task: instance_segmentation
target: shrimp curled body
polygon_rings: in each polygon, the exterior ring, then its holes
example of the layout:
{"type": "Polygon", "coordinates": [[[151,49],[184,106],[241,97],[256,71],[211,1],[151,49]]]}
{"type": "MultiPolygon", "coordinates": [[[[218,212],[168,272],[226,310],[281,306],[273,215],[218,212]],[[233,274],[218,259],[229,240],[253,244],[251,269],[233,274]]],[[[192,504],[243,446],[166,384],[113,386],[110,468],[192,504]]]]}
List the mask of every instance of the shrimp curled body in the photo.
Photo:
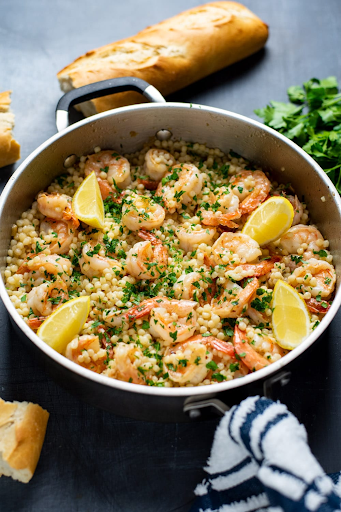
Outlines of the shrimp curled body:
{"type": "Polygon", "coordinates": [[[163,198],[166,208],[170,213],[174,213],[178,209],[182,208],[182,204],[187,205],[191,203],[194,197],[202,191],[203,180],[202,174],[194,164],[182,164],[180,165],[174,165],[171,170],[161,181],[156,191],[156,195],[163,198]]]}
{"type": "Polygon", "coordinates": [[[128,160],[112,150],[106,150],[88,156],[85,165],[84,172],[87,177],[91,172],[95,172],[101,191],[103,199],[104,199],[113,191],[112,185],[115,184],[119,189],[124,189],[131,183],[130,166],[128,160]]]}
{"type": "Polygon", "coordinates": [[[72,210],[72,198],[65,194],[53,193],[49,194],[45,192],[40,192],[37,197],[37,202],[39,211],[45,216],[51,219],[56,220],[72,220],[75,227],[79,227],[79,222],[72,210]]]}
{"type": "Polygon", "coordinates": [[[156,236],[144,230],[142,230],[138,233],[140,237],[145,239],[145,241],[136,243],[129,251],[126,260],[127,269],[130,274],[138,279],[145,279],[150,280],[157,279],[161,273],[165,271],[167,267],[168,257],[168,250],[156,236]]]}
{"type": "Polygon", "coordinates": [[[175,165],[175,160],[173,156],[168,151],[161,149],[153,148],[147,152],[145,156],[144,171],[152,180],[159,181],[163,178],[171,166],[175,165]]]}
{"type": "Polygon", "coordinates": [[[260,205],[267,197],[271,188],[271,183],[262,171],[242,171],[242,172],[230,178],[230,182],[233,192],[240,200],[239,210],[241,214],[246,214],[250,213],[260,205]]]}
{"type": "Polygon", "coordinates": [[[191,384],[192,385],[198,385],[206,378],[210,370],[207,366],[212,360],[216,359],[213,354],[214,349],[219,352],[235,361],[235,355],[232,343],[222,341],[212,336],[204,337],[200,335],[195,335],[185,341],[169,347],[166,350],[164,358],[164,371],[168,373],[170,380],[181,385],[191,384]]]}
{"type": "Polygon", "coordinates": [[[124,199],[122,214],[122,222],[130,231],[137,231],[141,229],[152,230],[161,226],[165,218],[165,211],[163,207],[148,197],[144,196],[140,196],[135,193],[124,199]]]}
{"type": "Polygon", "coordinates": [[[65,355],[67,358],[81,366],[97,373],[102,373],[106,368],[105,360],[107,359],[107,353],[105,349],[101,347],[99,337],[95,335],[83,335],[75,338],[68,344],[65,351],[65,355]]]}
{"type": "Polygon", "coordinates": [[[49,249],[52,254],[64,254],[68,253],[69,249],[74,237],[77,236],[77,230],[75,229],[72,221],[60,220],[56,220],[45,218],[42,222],[40,228],[41,235],[44,237],[48,236],[51,240],[48,245],[49,249]]]}

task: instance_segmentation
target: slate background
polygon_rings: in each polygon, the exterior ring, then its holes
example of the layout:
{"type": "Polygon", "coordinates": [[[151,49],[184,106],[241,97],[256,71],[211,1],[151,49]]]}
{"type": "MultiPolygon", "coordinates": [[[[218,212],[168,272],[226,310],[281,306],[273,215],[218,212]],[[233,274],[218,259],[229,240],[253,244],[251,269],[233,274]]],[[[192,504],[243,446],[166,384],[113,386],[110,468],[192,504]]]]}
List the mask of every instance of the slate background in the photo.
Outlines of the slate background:
{"type": "MultiPolygon", "coordinates": [[[[24,485],[5,477],[0,480],[0,512],[34,511],[133,512],[143,510],[150,512],[186,512],[193,499],[192,489],[204,477],[202,468],[209,453],[217,420],[213,419],[202,423],[170,424],[145,423],[119,417],[92,407],[78,400],[53,383],[26,347],[21,344],[11,327],[4,306],[0,302],[0,396],[7,400],[27,400],[39,403],[51,413],[45,443],[36,473],[30,484],[24,485]]],[[[16,115],[15,137],[21,142],[23,159],[44,141],[55,133],[54,108],[61,95],[55,74],[63,67],[85,51],[133,34],[145,27],[196,5],[198,0],[149,1],[85,0],[0,0],[0,90],[13,89],[12,106],[16,115]]],[[[254,118],[253,109],[264,106],[271,99],[285,101],[287,86],[300,83],[314,76],[322,78],[335,73],[341,80],[340,28],[341,2],[337,0],[244,0],[245,4],[270,25],[270,38],[264,51],[213,75],[173,95],[168,100],[201,103],[234,111],[254,118]]],[[[312,450],[327,472],[333,472],[341,469],[340,405],[341,401],[340,342],[341,313],[339,313],[325,334],[294,367],[292,380],[278,395],[306,426],[312,450]]],[[[1,190],[17,165],[0,170],[1,190]]]]}

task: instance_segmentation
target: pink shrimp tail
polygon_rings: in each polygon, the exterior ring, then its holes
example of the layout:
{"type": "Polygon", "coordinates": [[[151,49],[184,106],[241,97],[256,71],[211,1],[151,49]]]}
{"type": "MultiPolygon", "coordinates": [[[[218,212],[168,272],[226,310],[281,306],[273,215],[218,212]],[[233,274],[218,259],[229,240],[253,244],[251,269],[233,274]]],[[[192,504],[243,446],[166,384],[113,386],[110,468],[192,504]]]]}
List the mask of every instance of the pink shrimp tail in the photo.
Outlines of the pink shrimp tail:
{"type": "Polygon", "coordinates": [[[305,301],[308,308],[312,313],[321,314],[326,314],[329,310],[331,306],[328,302],[324,302],[324,301],[319,302],[314,298],[312,298],[305,301]],[[325,307],[321,304],[326,304],[327,306],[325,307]]]}
{"type": "Polygon", "coordinates": [[[151,312],[153,308],[158,307],[163,301],[167,301],[167,299],[162,299],[150,298],[152,299],[147,299],[143,301],[138,305],[134,306],[128,310],[125,314],[125,320],[129,323],[139,318],[141,318],[147,315],[151,312]]]}
{"type": "Polygon", "coordinates": [[[137,232],[138,236],[144,240],[151,242],[152,245],[157,245],[162,244],[162,241],[158,238],[152,233],[146,230],[142,229],[137,232]]]}
{"type": "Polygon", "coordinates": [[[104,200],[111,194],[109,193],[113,193],[113,190],[111,186],[108,182],[107,180],[103,180],[99,178],[97,178],[102,198],[104,200]]]}
{"type": "Polygon", "coordinates": [[[28,326],[33,330],[38,330],[38,329],[41,325],[43,322],[47,317],[35,317],[37,318],[32,318],[28,320],[28,326]]]}
{"type": "Polygon", "coordinates": [[[74,227],[76,228],[78,227],[80,223],[71,208],[67,208],[63,213],[62,217],[64,218],[62,219],[68,221],[71,220],[74,227]]]}
{"type": "Polygon", "coordinates": [[[155,190],[158,188],[159,182],[151,180],[139,178],[137,180],[139,184],[143,184],[146,190],[155,190]]]}
{"type": "Polygon", "coordinates": [[[237,359],[242,361],[247,367],[252,372],[259,370],[269,365],[268,361],[254,350],[249,344],[247,338],[237,325],[235,326],[233,342],[235,350],[235,354],[237,359]]]}
{"type": "Polygon", "coordinates": [[[24,274],[29,271],[27,265],[28,261],[32,260],[37,254],[33,253],[31,253],[27,255],[27,256],[20,266],[19,267],[17,271],[18,274],[24,274]]]}
{"type": "Polygon", "coordinates": [[[215,212],[209,211],[201,211],[202,222],[204,225],[213,226],[217,226],[222,225],[228,227],[232,229],[238,228],[238,224],[232,222],[232,219],[239,219],[241,215],[238,210],[234,212],[223,214],[225,213],[219,212],[213,213],[215,212]]]}

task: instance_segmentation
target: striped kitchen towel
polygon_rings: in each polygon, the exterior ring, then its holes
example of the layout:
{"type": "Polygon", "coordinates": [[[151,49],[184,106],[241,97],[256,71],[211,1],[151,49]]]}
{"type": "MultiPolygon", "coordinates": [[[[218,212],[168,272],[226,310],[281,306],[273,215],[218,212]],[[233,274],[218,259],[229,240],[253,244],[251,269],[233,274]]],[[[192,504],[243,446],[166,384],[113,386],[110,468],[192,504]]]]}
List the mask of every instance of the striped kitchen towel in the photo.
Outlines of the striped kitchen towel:
{"type": "Polygon", "coordinates": [[[280,512],[285,511],[296,512],[327,512],[341,509],[341,480],[338,474],[328,476],[312,454],[308,445],[306,430],[283,404],[256,396],[248,398],[225,414],[216,431],[210,457],[205,469],[209,477],[196,487],[195,494],[198,496],[190,512],[244,512],[259,511],[280,512]]]}

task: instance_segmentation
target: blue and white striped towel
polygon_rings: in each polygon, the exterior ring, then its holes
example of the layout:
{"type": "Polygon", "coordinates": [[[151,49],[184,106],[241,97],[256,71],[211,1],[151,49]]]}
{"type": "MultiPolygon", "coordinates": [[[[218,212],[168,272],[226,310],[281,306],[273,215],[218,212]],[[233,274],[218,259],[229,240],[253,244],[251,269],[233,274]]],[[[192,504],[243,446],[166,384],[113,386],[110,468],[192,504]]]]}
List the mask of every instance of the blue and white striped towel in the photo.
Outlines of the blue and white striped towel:
{"type": "Polygon", "coordinates": [[[327,512],[341,509],[341,480],[338,474],[327,476],[311,452],[307,442],[307,435],[304,426],[300,425],[296,417],[288,411],[285,405],[257,396],[248,398],[225,414],[216,431],[210,457],[206,469],[209,477],[196,487],[195,493],[198,497],[190,512],[246,512],[257,511],[280,512],[284,511],[297,512],[327,512]]]}

